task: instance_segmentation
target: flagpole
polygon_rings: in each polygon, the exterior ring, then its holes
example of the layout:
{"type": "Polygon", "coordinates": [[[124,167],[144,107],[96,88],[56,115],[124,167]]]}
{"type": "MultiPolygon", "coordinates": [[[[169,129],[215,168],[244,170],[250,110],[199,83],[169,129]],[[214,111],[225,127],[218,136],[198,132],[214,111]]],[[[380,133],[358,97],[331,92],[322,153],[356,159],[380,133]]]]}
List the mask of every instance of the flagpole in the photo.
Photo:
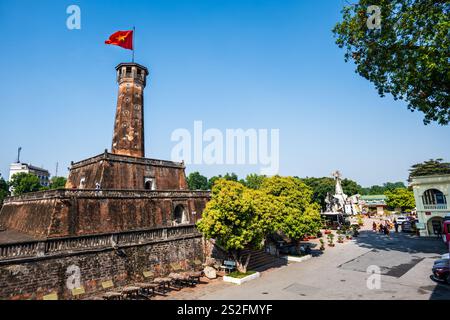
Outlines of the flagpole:
{"type": "Polygon", "coordinates": [[[132,63],[134,63],[135,51],[135,40],[134,42],[135,38],[135,26],[133,26],[133,48],[132,52],[133,50],[132,55],[132,63]]]}

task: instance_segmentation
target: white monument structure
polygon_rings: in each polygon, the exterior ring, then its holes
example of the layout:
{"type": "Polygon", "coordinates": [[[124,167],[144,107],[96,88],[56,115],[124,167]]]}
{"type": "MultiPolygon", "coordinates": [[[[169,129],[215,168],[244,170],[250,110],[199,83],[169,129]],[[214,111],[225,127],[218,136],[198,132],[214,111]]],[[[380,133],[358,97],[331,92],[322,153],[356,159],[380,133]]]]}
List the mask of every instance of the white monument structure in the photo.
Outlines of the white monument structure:
{"type": "Polygon", "coordinates": [[[358,202],[358,195],[356,195],[349,197],[344,193],[341,183],[341,179],[342,175],[337,169],[336,171],[332,173],[336,183],[335,188],[335,193],[336,194],[332,195],[328,192],[325,199],[326,205],[326,212],[323,214],[338,214],[353,215],[357,213],[356,205],[358,202]]]}

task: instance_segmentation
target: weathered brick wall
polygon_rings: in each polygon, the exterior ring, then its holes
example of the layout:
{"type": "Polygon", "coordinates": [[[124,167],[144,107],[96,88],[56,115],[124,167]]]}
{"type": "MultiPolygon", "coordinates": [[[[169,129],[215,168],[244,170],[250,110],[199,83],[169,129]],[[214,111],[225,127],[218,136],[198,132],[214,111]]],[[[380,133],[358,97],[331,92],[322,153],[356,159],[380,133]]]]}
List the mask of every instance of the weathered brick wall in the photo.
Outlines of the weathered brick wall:
{"type": "Polygon", "coordinates": [[[157,190],[184,190],[188,189],[185,174],[184,164],[168,161],[131,157],[120,155],[115,155],[107,153],[76,163],[71,167],[67,183],[65,188],[79,188],[81,180],[84,179],[84,188],[93,190],[98,182],[102,189],[129,189],[136,190],[145,189],[145,178],[153,178],[157,190]]]}
{"type": "Polygon", "coordinates": [[[52,218],[56,211],[60,209],[56,199],[43,199],[35,201],[31,203],[20,203],[4,204],[0,211],[0,228],[6,228],[20,231],[38,238],[47,236],[49,227],[52,223],[52,218]]]}
{"type": "Polygon", "coordinates": [[[190,262],[196,259],[204,261],[204,245],[201,236],[181,239],[125,248],[121,249],[124,254],[112,249],[100,251],[79,253],[75,255],[70,255],[30,260],[23,259],[19,262],[9,263],[0,262],[0,299],[42,299],[46,295],[56,292],[59,299],[85,298],[107,290],[102,288],[102,283],[111,279],[116,287],[144,280],[143,271],[152,271],[161,276],[169,273],[170,263],[179,262],[187,271],[190,262]],[[73,296],[71,288],[76,282],[77,270],[79,270],[80,285],[84,288],[85,294],[73,296]]]}
{"type": "Polygon", "coordinates": [[[174,193],[170,192],[165,193],[157,192],[150,193],[145,191],[103,191],[99,192],[92,190],[57,190],[25,195],[15,199],[10,199],[6,201],[0,212],[0,226],[22,232],[37,237],[60,237],[124,231],[146,228],[150,228],[171,225],[174,219],[173,214],[177,205],[183,205],[189,222],[194,223],[200,218],[209,197],[209,193],[183,192],[174,193]]]}

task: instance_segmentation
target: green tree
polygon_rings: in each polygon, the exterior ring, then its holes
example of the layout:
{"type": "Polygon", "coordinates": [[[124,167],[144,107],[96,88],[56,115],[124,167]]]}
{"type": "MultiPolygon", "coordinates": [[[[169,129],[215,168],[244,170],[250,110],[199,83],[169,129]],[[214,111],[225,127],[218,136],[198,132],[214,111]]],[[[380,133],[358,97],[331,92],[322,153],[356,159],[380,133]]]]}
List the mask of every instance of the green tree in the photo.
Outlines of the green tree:
{"type": "Polygon", "coordinates": [[[242,250],[248,248],[260,248],[266,233],[267,224],[264,221],[263,217],[258,212],[255,200],[257,197],[256,191],[245,187],[240,183],[223,179],[219,179],[214,183],[211,193],[211,199],[207,204],[201,218],[197,223],[197,227],[207,239],[215,239],[217,244],[231,253],[236,263],[237,270],[246,273],[250,255],[243,261],[242,250]]]}
{"type": "Polygon", "coordinates": [[[238,180],[238,176],[234,173],[226,173],[224,176],[220,175],[211,177],[208,181],[208,189],[210,189],[211,190],[216,180],[217,181],[219,179],[224,179],[228,181],[233,181],[237,182],[238,180]]]}
{"type": "Polygon", "coordinates": [[[361,194],[363,190],[363,189],[359,184],[354,181],[350,179],[344,178],[341,183],[344,193],[350,196],[357,194],[361,194]]]}
{"type": "Polygon", "coordinates": [[[396,189],[399,188],[406,188],[405,184],[402,182],[387,182],[382,185],[374,185],[370,187],[366,188],[363,188],[361,194],[366,195],[378,195],[383,194],[387,191],[391,191],[396,189]]]}
{"type": "Polygon", "coordinates": [[[58,189],[65,188],[65,183],[66,185],[67,179],[64,177],[55,176],[51,178],[50,183],[50,189],[58,189]]]}
{"type": "Polygon", "coordinates": [[[9,183],[13,190],[13,195],[20,195],[25,193],[39,191],[42,187],[37,176],[33,174],[21,172],[22,173],[17,173],[12,176],[9,183]]]}
{"type": "Polygon", "coordinates": [[[415,208],[415,201],[413,191],[405,188],[397,188],[397,189],[386,191],[385,194],[388,198],[386,202],[387,206],[391,208],[400,208],[402,212],[406,210],[411,210],[415,208]]]}
{"type": "Polygon", "coordinates": [[[264,175],[253,174],[248,174],[243,182],[243,184],[249,188],[254,189],[256,189],[255,190],[260,188],[263,182],[266,178],[266,176],[264,175]]]}
{"type": "Polygon", "coordinates": [[[345,62],[352,60],[356,65],[356,73],[373,83],[380,96],[390,93],[396,99],[404,99],[408,104],[408,108],[412,111],[417,110],[423,112],[425,125],[435,120],[442,125],[448,124],[450,119],[450,69],[448,61],[448,49],[450,45],[450,38],[449,34],[450,26],[448,1],[424,0],[360,0],[357,4],[346,6],[342,9],[343,18],[341,22],[337,23],[333,30],[338,47],[345,49],[345,62]],[[381,28],[377,30],[368,27],[368,20],[373,21],[372,12],[367,12],[370,5],[377,5],[381,11],[381,28]]]}
{"type": "Polygon", "coordinates": [[[2,204],[5,197],[9,196],[9,187],[7,182],[1,177],[0,178],[0,208],[2,204]]]}
{"type": "Polygon", "coordinates": [[[314,177],[308,177],[306,178],[300,179],[313,190],[312,200],[320,205],[323,210],[326,206],[325,199],[328,192],[334,195],[335,187],[335,182],[333,178],[327,177],[318,178],[314,177]]]}
{"type": "Polygon", "coordinates": [[[188,175],[187,180],[188,185],[190,190],[208,190],[209,186],[207,177],[206,177],[202,175],[198,172],[193,172],[188,175]]]}
{"type": "Polygon", "coordinates": [[[272,225],[271,230],[281,232],[297,243],[306,235],[316,235],[322,226],[322,223],[319,211],[320,207],[319,204],[313,202],[313,190],[299,179],[292,177],[286,177],[274,176],[264,180],[261,186],[260,190],[271,197],[270,202],[274,202],[274,206],[279,210],[273,217],[266,217],[266,220],[272,225]]]}
{"type": "Polygon", "coordinates": [[[409,176],[409,180],[414,177],[419,176],[433,175],[446,174],[450,174],[450,162],[443,162],[443,159],[431,159],[422,163],[415,164],[411,167],[409,176]]]}

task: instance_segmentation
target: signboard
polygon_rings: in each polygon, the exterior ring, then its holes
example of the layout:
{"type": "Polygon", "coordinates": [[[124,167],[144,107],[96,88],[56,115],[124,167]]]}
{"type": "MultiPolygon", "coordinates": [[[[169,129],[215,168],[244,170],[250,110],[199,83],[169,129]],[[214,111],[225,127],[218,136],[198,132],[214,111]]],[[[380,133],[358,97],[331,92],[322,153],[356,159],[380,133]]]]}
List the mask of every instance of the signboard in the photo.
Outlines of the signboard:
{"type": "Polygon", "coordinates": [[[153,276],[153,272],[149,271],[145,271],[143,272],[144,276],[144,277],[149,278],[147,277],[152,277],[153,276]]]}
{"type": "Polygon", "coordinates": [[[419,230],[425,230],[426,228],[425,223],[417,222],[416,224],[416,228],[419,230]]]}
{"type": "Polygon", "coordinates": [[[45,295],[43,296],[43,300],[58,300],[58,298],[57,293],[50,293],[52,294],[45,295]]]}
{"type": "Polygon", "coordinates": [[[108,280],[101,283],[101,284],[104,290],[105,289],[110,288],[114,286],[114,285],[112,280],[108,280]]]}
{"type": "Polygon", "coordinates": [[[84,287],[78,287],[80,288],[76,288],[72,289],[72,294],[73,296],[80,295],[85,293],[85,291],[84,287]]]}

